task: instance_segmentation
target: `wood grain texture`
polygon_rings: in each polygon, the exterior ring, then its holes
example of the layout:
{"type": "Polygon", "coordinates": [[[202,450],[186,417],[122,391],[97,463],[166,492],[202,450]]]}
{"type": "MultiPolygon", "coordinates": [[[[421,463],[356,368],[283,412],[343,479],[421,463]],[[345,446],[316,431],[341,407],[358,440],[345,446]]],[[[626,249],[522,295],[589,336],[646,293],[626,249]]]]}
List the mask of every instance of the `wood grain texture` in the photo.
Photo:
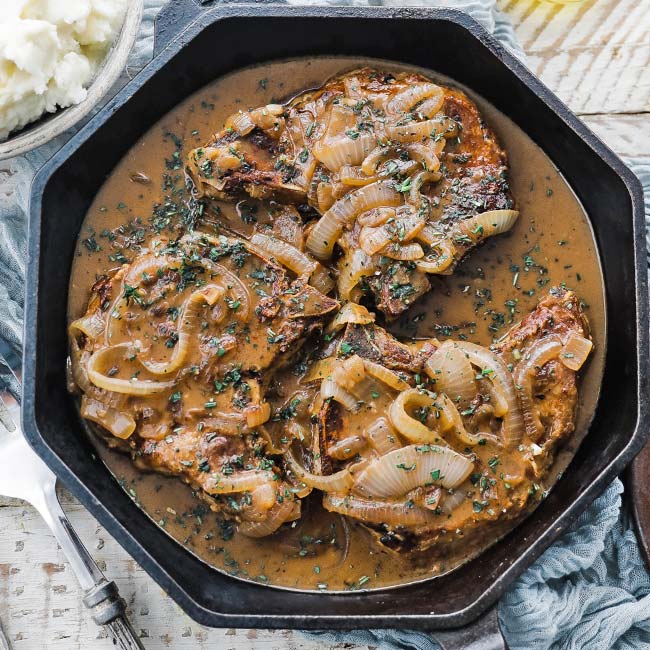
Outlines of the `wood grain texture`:
{"type": "Polygon", "coordinates": [[[582,116],[586,124],[612,149],[619,155],[626,158],[650,158],[650,113],[644,114],[620,114],[616,115],[606,114],[601,114],[582,116]]]}
{"type": "MultiPolygon", "coordinates": [[[[529,58],[529,65],[614,151],[625,157],[650,156],[650,0],[588,0],[560,6],[547,0],[498,0],[499,7],[510,15],[529,58]]],[[[49,531],[30,506],[0,497],[0,619],[15,650],[79,650],[87,648],[108,650],[114,646],[94,624],[81,603],[78,587],[49,531]]],[[[349,644],[333,646],[306,639],[292,631],[209,630],[192,622],[73,498],[61,491],[63,505],[79,535],[108,576],[116,581],[129,604],[129,614],[148,650],[224,649],[229,650],[314,650],[318,648],[368,650],[367,646],[349,644]]],[[[9,186],[0,173],[0,193],[9,186]]]]}
{"type": "MultiPolygon", "coordinates": [[[[52,535],[33,508],[18,501],[0,498],[0,620],[14,650],[73,650],[88,648],[109,650],[115,646],[93,622],[81,602],[78,585],[52,535]]],[[[226,650],[315,650],[323,645],[288,631],[211,630],[192,622],[106,532],[82,506],[64,491],[60,491],[61,501],[70,521],[102,570],[117,583],[121,593],[127,600],[129,617],[148,650],[181,650],[222,648],[226,650]]]]}
{"type": "Polygon", "coordinates": [[[515,26],[517,35],[527,54],[529,67],[575,112],[580,114],[635,113],[650,111],[650,0],[580,0],[561,5],[549,0],[498,0],[498,7],[507,13],[515,26]]]}

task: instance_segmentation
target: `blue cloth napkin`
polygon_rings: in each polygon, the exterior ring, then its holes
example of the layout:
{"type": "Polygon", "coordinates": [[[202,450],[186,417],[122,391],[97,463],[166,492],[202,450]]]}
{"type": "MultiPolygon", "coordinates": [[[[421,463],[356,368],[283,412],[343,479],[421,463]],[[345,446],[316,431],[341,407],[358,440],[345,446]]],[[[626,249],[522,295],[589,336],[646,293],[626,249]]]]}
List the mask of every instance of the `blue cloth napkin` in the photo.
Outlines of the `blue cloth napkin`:
{"type": "MultiPolygon", "coordinates": [[[[622,483],[617,479],[609,488],[580,518],[571,531],[545,553],[512,587],[499,604],[499,617],[511,650],[650,650],[650,576],[645,569],[626,511],[622,506],[622,483]]],[[[26,220],[29,185],[37,168],[71,136],[69,132],[42,148],[10,162],[7,177],[0,179],[3,192],[0,196],[0,350],[14,366],[22,353],[23,281],[26,259],[26,220]]],[[[344,633],[310,633],[325,645],[343,642],[383,650],[433,650],[438,647],[427,634],[421,632],[392,630],[360,630],[344,633]]],[[[466,10],[519,57],[524,58],[507,18],[495,10],[495,0],[441,0],[435,4],[466,10]]],[[[152,51],[153,18],[165,0],[146,0],[142,33],[131,58],[123,82],[147,61],[152,51]]],[[[650,219],[650,160],[627,161],[643,183],[646,193],[646,216],[650,219]]],[[[405,4],[389,0],[335,0],[326,4],[405,4]]],[[[431,5],[428,0],[410,0],[407,5],[431,5]]],[[[307,0],[287,0],[291,4],[318,4],[307,0]]],[[[0,367],[0,386],[3,374],[0,367]]]]}

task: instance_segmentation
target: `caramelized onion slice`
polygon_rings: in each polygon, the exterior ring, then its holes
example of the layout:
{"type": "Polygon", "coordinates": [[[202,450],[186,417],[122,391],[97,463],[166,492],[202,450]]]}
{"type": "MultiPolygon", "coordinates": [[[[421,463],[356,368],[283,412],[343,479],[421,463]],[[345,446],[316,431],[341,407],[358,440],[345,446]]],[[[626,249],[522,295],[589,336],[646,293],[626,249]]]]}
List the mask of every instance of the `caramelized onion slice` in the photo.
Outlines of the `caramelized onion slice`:
{"type": "Polygon", "coordinates": [[[490,350],[476,344],[464,341],[457,341],[456,345],[465,353],[471,362],[481,370],[481,375],[489,380],[494,388],[492,404],[495,416],[504,418],[501,433],[503,445],[510,448],[518,444],[521,440],[524,428],[523,414],[519,404],[512,376],[502,359],[490,350]]]}
{"type": "Polygon", "coordinates": [[[222,265],[214,262],[208,262],[208,260],[202,260],[201,263],[206,265],[209,270],[213,272],[224,286],[227,292],[231,293],[240,305],[234,313],[235,318],[241,322],[247,322],[250,316],[251,303],[249,290],[243,282],[232,272],[222,265]]]}
{"type": "Polygon", "coordinates": [[[442,97],[435,95],[426,99],[420,104],[417,106],[414,112],[419,116],[426,118],[431,118],[441,110],[444,102],[444,93],[442,97]]]}
{"type": "Polygon", "coordinates": [[[593,347],[592,341],[580,335],[575,332],[571,332],[559,355],[559,360],[567,367],[572,370],[576,371],[580,369],[589,355],[593,347]]]}
{"type": "Polygon", "coordinates": [[[274,484],[275,476],[271,471],[253,469],[238,471],[232,474],[225,474],[218,472],[211,473],[208,479],[203,486],[206,492],[213,495],[238,493],[243,492],[251,492],[257,488],[265,484],[274,484]]]}
{"type": "Polygon", "coordinates": [[[192,344],[200,317],[200,307],[204,304],[213,305],[226,294],[222,286],[212,284],[195,291],[187,298],[182,307],[179,319],[178,339],[170,359],[163,362],[141,359],[142,365],[151,373],[155,375],[168,375],[181,367],[185,360],[192,344]]]}
{"type": "Polygon", "coordinates": [[[417,239],[423,242],[428,245],[433,246],[438,246],[440,242],[444,240],[443,234],[435,229],[432,225],[426,224],[420,231],[417,236],[417,239]]]}
{"type": "Polygon", "coordinates": [[[468,477],[475,465],[471,460],[448,447],[429,445],[409,445],[388,453],[371,461],[367,467],[357,478],[352,490],[357,494],[374,498],[397,498],[418,487],[433,485],[438,485],[447,488],[455,488],[468,477]]]}
{"type": "Polygon", "coordinates": [[[439,110],[444,100],[444,94],[441,87],[429,82],[423,82],[410,85],[404,90],[394,95],[387,105],[387,111],[394,115],[399,115],[410,112],[412,108],[427,98],[436,98],[435,103],[439,105],[434,112],[434,114],[439,110]]]}
{"type": "Polygon", "coordinates": [[[309,284],[325,296],[332,291],[336,284],[331,275],[329,269],[317,262],[316,270],[312,273],[309,284]]]}
{"type": "Polygon", "coordinates": [[[406,390],[410,388],[409,384],[392,371],[380,364],[364,358],[363,363],[367,374],[382,382],[395,390],[402,391],[406,390]]]}
{"type": "Polygon", "coordinates": [[[348,460],[361,453],[366,448],[367,444],[365,438],[358,435],[353,435],[346,438],[340,439],[332,443],[328,447],[327,452],[330,457],[340,461],[348,460]]]}
{"type": "Polygon", "coordinates": [[[396,217],[396,210],[393,208],[385,208],[381,207],[379,208],[375,208],[360,214],[355,221],[362,227],[375,227],[383,225],[390,219],[396,217]]]}
{"type": "Polygon", "coordinates": [[[398,449],[402,446],[396,433],[386,418],[380,417],[367,428],[364,430],[364,434],[371,446],[381,455],[383,455],[391,451],[398,449]]]}
{"type": "Polygon", "coordinates": [[[230,116],[225,123],[225,127],[233,129],[239,136],[247,136],[256,126],[248,112],[241,111],[230,116]]]}
{"type": "Polygon", "coordinates": [[[345,165],[359,165],[375,146],[377,140],[373,134],[366,132],[360,133],[355,130],[350,130],[354,137],[352,137],[346,133],[330,139],[324,139],[316,143],[313,149],[313,156],[332,172],[337,172],[345,165]]]}
{"type": "Polygon", "coordinates": [[[412,159],[419,163],[424,170],[430,172],[437,172],[440,167],[440,162],[437,155],[437,150],[436,143],[431,142],[431,143],[424,144],[418,143],[411,143],[405,146],[412,159]]]}
{"type": "Polygon", "coordinates": [[[204,431],[215,431],[222,435],[235,436],[244,433],[248,430],[247,425],[246,418],[243,414],[235,412],[218,412],[213,414],[209,417],[203,418],[200,421],[204,428],[204,431]]]}
{"type": "Polygon", "coordinates": [[[123,283],[135,287],[140,287],[146,278],[154,279],[162,272],[175,264],[174,260],[170,256],[151,253],[153,254],[144,255],[133,261],[128,267],[123,277],[123,283]]]}
{"type": "Polygon", "coordinates": [[[440,409],[440,415],[441,429],[444,431],[453,431],[456,436],[464,443],[471,446],[478,444],[486,437],[484,433],[474,434],[467,431],[465,427],[460,414],[455,404],[444,394],[438,394],[437,403],[440,409]]]}
{"type": "Polygon", "coordinates": [[[399,142],[415,142],[439,136],[443,136],[446,138],[455,137],[458,132],[458,127],[457,123],[447,117],[442,116],[420,122],[412,121],[402,124],[390,124],[385,127],[387,137],[391,140],[399,142]]]}
{"type": "Polygon", "coordinates": [[[474,240],[480,240],[506,232],[512,228],[519,216],[519,212],[515,210],[492,210],[474,216],[460,223],[460,227],[464,234],[474,240]]]}
{"type": "Polygon", "coordinates": [[[380,164],[391,156],[394,148],[389,146],[380,145],[373,149],[361,163],[361,171],[367,176],[374,176],[380,164]]]}
{"type": "Polygon", "coordinates": [[[271,409],[269,402],[261,402],[261,403],[250,406],[246,408],[245,413],[246,423],[249,429],[252,429],[266,422],[270,419],[271,409]]]}
{"type": "Polygon", "coordinates": [[[279,130],[279,126],[282,122],[277,118],[280,118],[284,111],[284,107],[278,104],[269,104],[265,106],[250,111],[250,118],[257,127],[265,131],[279,130]]]}
{"type": "Polygon", "coordinates": [[[562,344],[558,336],[550,336],[536,341],[526,353],[524,359],[518,364],[513,373],[516,386],[519,391],[519,396],[522,406],[523,419],[527,434],[534,441],[538,440],[543,431],[543,426],[533,406],[533,386],[535,374],[548,362],[557,358],[562,349],[562,344]]]}
{"type": "Polygon", "coordinates": [[[356,354],[346,359],[339,360],[332,373],[332,379],[341,387],[348,391],[352,391],[365,377],[365,369],[363,360],[356,354]]]}
{"type": "Polygon", "coordinates": [[[420,487],[407,494],[407,497],[411,500],[418,506],[435,512],[438,507],[441,498],[442,490],[438,487],[431,486],[426,488],[420,487]]]}
{"type": "Polygon", "coordinates": [[[263,521],[267,516],[269,511],[276,502],[276,491],[274,486],[268,483],[266,483],[254,489],[250,495],[250,505],[244,508],[241,515],[246,521],[263,521]]]}
{"type": "Polygon", "coordinates": [[[81,351],[76,339],[73,335],[70,339],[70,353],[69,362],[70,378],[73,384],[72,388],[77,387],[81,392],[85,393],[96,392],[97,390],[90,382],[87,375],[87,362],[90,355],[88,351],[81,351]]]}
{"type": "Polygon", "coordinates": [[[436,522],[435,515],[429,511],[417,506],[410,501],[391,502],[371,500],[349,495],[343,496],[332,494],[325,494],[323,498],[323,506],[326,510],[355,518],[365,522],[377,524],[385,524],[391,526],[417,526],[436,522]]]}
{"type": "Polygon", "coordinates": [[[321,181],[316,181],[312,183],[315,184],[316,206],[320,213],[324,214],[328,210],[329,210],[336,200],[334,194],[334,188],[331,182],[321,181]]]}
{"type": "Polygon", "coordinates": [[[372,323],[375,321],[375,315],[370,312],[364,306],[350,302],[345,304],[342,308],[326,328],[325,332],[329,334],[337,332],[349,323],[361,325],[372,323]]]}
{"type": "Polygon", "coordinates": [[[463,504],[468,498],[467,493],[461,490],[447,490],[441,493],[441,501],[439,507],[440,511],[445,514],[450,514],[457,508],[463,504]]]}
{"type": "Polygon", "coordinates": [[[253,538],[261,538],[273,534],[279,529],[281,525],[289,521],[294,521],[300,517],[300,501],[284,498],[281,502],[277,502],[268,512],[267,517],[261,521],[245,521],[239,524],[238,531],[245,536],[253,538]]]}
{"type": "MultiPolygon", "coordinates": [[[[330,211],[334,206],[331,207],[311,229],[307,238],[306,244],[306,248],[318,258],[324,260],[329,259],[332,255],[334,246],[339,238],[343,231],[343,224],[338,221],[330,211]]],[[[321,199],[319,195],[319,204],[322,205],[321,199]]],[[[329,184],[324,186],[332,189],[329,184]]]]}
{"type": "Polygon", "coordinates": [[[466,354],[452,342],[446,342],[426,360],[425,369],[428,376],[435,381],[435,389],[446,394],[452,401],[465,406],[475,398],[477,392],[476,388],[475,373],[466,354]]]}
{"type": "MultiPolygon", "coordinates": [[[[196,259],[193,259],[193,263],[202,266],[214,279],[218,280],[218,283],[240,304],[234,313],[235,318],[243,323],[248,320],[250,316],[251,303],[249,290],[239,277],[221,263],[215,262],[208,258],[200,257],[196,259]]],[[[222,243],[219,239],[209,234],[201,232],[195,232],[182,238],[182,242],[198,243],[207,246],[220,246],[222,243]]]]}
{"type": "Polygon", "coordinates": [[[429,254],[415,262],[417,269],[425,273],[440,274],[447,272],[454,262],[454,257],[456,250],[454,244],[447,240],[442,240],[433,244],[432,247],[436,255],[429,254]]]}
{"type": "Polygon", "coordinates": [[[422,195],[421,190],[424,185],[439,181],[442,176],[440,172],[434,171],[421,171],[412,178],[410,191],[409,192],[409,200],[415,207],[420,208],[423,202],[424,197],[422,195]]]}
{"type": "Polygon", "coordinates": [[[386,181],[378,181],[348,193],[332,205],[316,224],[307,238],[306,246],[318,259],[326,259],[331,257],[334,245],[342,232],[345,225],[351,224],[358,215],[376,207],[395,207],[402,204],[403,200],[401,194],[396,191],[392,182],[386,181]]]}
{"type": "MultiPolygon", "coordinates": [[[[234,313],[236,319],[243,322],[248,321],[250,314],[251,303],[249,290],[240,278],[232,271],[222,264],[211,260],[210,258],[200,257],[192,262],[198,265],[200,265],[212,276],[218,280],[218,284],[224,287],[226,293],[230,293],[233,298],[239,302],[239,306],[234,313]]],[[[195,232],[185,236],[180,240],[183,242],[198,243],[205,246],[218,246],[222,245],[222,240],[228,240],[222,236],[221,240],[207,233],[199,232],[195,232]]]]}
{"type": "Polygon", "coordinates": [[[364,186],[378,180],[377,175],[367,176],[362,170],[360,166],[344,165],[339,171],[339,179],[343,184],[353,186],[364,186]]]}
{"type": "Polygon", "coordinates": [[[69,327],[69,332],[72,337],[77,331],[83,334],[92,341],[97,340],[104,332],[106,324],[101,312],[97,310],[73,321],[69,327]]]}
{"type": "Polygon", "coordinates": [[[83,418],[93,421],[100,425],[108,431],[114,436],[121,439],[128,439],[134,431],[136,426],[135,421],[131,415],[127,413],[123,413],[114,408],[107,406],[101,402],[83,395],[81,401],[80,413],[83,418]]]}
{"type": "Polygon", "coordinates": [[[344,469],[329,475],[319,475],[311,473],[304,468],[296,458],[292,450],[290,449],[284,453],[284,458],[288,468],[301,482],[310,487],[324,491],[342,494],[348,493],[353,483],[353,478],[348,469],[344,469]]]}
{"type": "Polygon", "coordinates": [[[288,243],[280,239],[260,233],[254,233],[250,240],[252,245],[258,248],[268,255],[273,257],[284,266],[288,268],[299,276],[305,276],[309,277],[317,268],[317,262],[295,247],[288,243]]]}
{"type": "Polygon", "coordinates": [[[321,385],[320,395],[323,400],[330,399],[330,398],[339,403],[348,410],[354,412],[358,411],[359,406],[356,398],[332,379],[326,378],[321,385]]]}
{"type": "Polygon", "coordinates": [[[155,381],[134,377],[130,379],[123,379],[109,376],[105,367],[107,361],[116,351],[120,351],[124,360],[137,356],[137,348],[131,343],[122,343],[114,346],[107,347],[91,355],[87,365],[88,379],[96,386],[108,391],[138,396],[145,396],[166,391],[174,386],[175,381],[155,381]]]}
{"type": "Polygon", "coordinates": [[[363,250],[359,248],[355,248],[345,254],[339,262],[339,269],[338,288],[340,297],[344,300],[350,300],[353,289],[358,285],[362,278],[373,274],[375,270],[375,266],[370,256],[363,250]]]}
{"type": "Polygon", "coordinates": [[[440,434],[407,413],[407,408],[421,408],[440,412],[440,406],[436,401],[434,394],[411,388],[401,392],[391,404],[388,410],[388,415],[393,426],[399,433],[412,442],[420,444],[432,443],[441,441],[440,434]]]}
{"type": "Polygon", "coordinates": [[[401,245],[391,242],[380,251],[380,254],[391,259],[406,261],[418,260],[424,257],[424,253],[420,244],[416,242],[409,242],[401,245]]]}
{"type": "Polygon", "coordinates": [[[391,243],[392,235],[385,225],[374,227],[366,226],[361,229],[358,240],[361,248],[366,254],[371,256],[377,253],[391,243]]]}

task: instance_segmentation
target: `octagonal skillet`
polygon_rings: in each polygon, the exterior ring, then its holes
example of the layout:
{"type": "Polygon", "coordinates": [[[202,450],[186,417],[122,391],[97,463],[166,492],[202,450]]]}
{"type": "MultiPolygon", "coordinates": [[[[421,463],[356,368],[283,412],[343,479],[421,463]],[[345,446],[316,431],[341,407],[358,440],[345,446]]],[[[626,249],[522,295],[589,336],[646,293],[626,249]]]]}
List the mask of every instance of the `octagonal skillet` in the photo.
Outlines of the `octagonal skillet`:
{"type": "Polygon", "coordinates": [[[46,164],[32,184],[25,338],[23,427],[32,445],[86,507],[189,615],[206,626],[334,628],[394,627],[432,629],[457,628],[479,620],[479,625],[451,635],[439,634],[447,647],[503,647],[488,641],[486,626],[497,624],[495,610],[480,618],[518,576],[547,548],[643,447],[648,423],[648,319],[642,193],[638,180],[542,83],[465,13],[442,9],[299,7],[276,5],[199,7],[193,0],[175,0],[158,19],[155,59],[136,77],[46,164]],[[566,473],[538,509],[499,543],[449,575],[394,589],[338,594],[289,591],[239,581],[206,565],[169,537],[136,506],[96,456],[84,434],[77,410],[65,387],[67,288],[76,239],[88,206],[107,175],[137,138],[180,101],[217,77],[240,67],[279,58],[337,54],[381,58],[432,68],[475,90],[509,117],[545,150],[576,192],[590,218],[600,250],[605,282],[609,344],[601,399],[588,435],[566,473]]]}

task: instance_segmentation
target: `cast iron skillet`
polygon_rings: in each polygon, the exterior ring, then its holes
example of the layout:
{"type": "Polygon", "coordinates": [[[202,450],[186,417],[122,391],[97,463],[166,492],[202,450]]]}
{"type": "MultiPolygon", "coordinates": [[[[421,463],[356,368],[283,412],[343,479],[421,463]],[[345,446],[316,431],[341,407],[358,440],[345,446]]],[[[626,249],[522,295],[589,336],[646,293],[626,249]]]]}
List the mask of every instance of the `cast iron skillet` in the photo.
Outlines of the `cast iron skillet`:
{"type": "Polygon", "coordinates": [[[631,464],[627,476],[626,488],[630,492],[633,517],[641,550],[647,567],[650,572],[650,485],[648,481],[650,477],[650,443],[646,445],[631,464]]]}
{"type": "MultiPolygon", "coordinates": [[[[177,1],[158,19],[157,57],[47,163],[34,181],[31,201],[24,368],[25,375],[23,425],[32,445],[78,498],[141,565],[196,621],[209,626],[319,628],[392,627],[434,629],[462,627],[476,620],[609,483],[639,451],[646,437],[648,417],[648,320],[642,191],[636,177],[531,73],[465,13],[442,9],[299,7],[264,5],[222,5],[204,10],[190,0],[177,1]],[[600,402],[588,435],[565,474],[541,506],[501,542],[448,576],[396,589],[345,594],[298,593],[239,581],[207,566],[169,537],[133,503],[94,454],[84,433],[75,404],[65,391],[67,290],[76,239],[86,210],[104,179],[134,141],[182,99],[223,73],[261,61],[320,54],[370,56],[430,67],[473,89],[510,117],[545,150],[574,189],[591,217],[603,265],[609,326],[605,376],[600,402]],[[188,23],[186,30],[170,41],[188,23]]],[[[469,647],[471,638],[487,639],[485,630],[457,634],[448,647],[469,647]]],[[[496,623],[494,609],[486,622],[496,623]]]]}

